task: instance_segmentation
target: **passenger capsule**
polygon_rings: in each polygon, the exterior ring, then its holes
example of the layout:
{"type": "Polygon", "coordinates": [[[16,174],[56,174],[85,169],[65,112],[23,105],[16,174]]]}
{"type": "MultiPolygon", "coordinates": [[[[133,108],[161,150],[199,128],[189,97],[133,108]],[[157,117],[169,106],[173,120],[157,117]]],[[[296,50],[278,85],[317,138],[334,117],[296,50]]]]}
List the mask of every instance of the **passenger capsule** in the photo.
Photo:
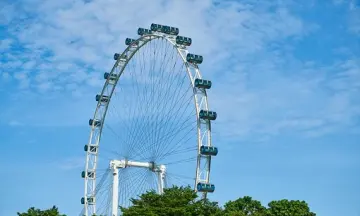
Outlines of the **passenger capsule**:
{"type": "Polygon", "coordinates": [[[101,101],[101,102],[105,103],[109,102],[109,97],[105,95],[100,96],[102,95],[96,95],[95,99],[96,99],[97,102],[101,101]]]}
{"type": "Polygon", "coordinates": [[[127,38],[126,37],[125,43],[127,46],[132,45],[138,45],[138,43],[135,39],[127,38]]]}
{"type": "Polygon", "coordinates": [[[119,53],[115,53],[114,55],[114,59],[115,61],[119,59],[118,58],[120,57],[120,54],[119,53]]]}
{"type": "MultiPolygon", "coordinates": [[[[94,178],[95,174],[94,172],[90,171],[88,172],[87,173],[87,177],[90,178],[94,178]]],[[[85,177],[86,172],[84,171],[82,171],[81,176],[82,178],[86,178],[85,177]]]]}
{"type": "Polygon", "coordinates": [[[165,26],[166,25],[154,24],[155,23],[151,24],[151,28],[150,26],[151,31],[161,32],[167,34],[174,35],[178,35],[179,33],[179,29],[175,27],[165,26]]]}
{"type": "Polygon", "coordinates": [[[165,33],[166,34],[171,34],[171,27],[169,26],[163,26],[161,30],[161,32],[165,33]]]}
{"type": "Polygon", "coordinates": [[[98,152],[97,151],[97,146],[90,145],[90,149],[89,146],[89,145],[85,145],[84,147],[84,151],[86,151],[86,153],[89,149],[89,152],[94,153],[98,152]]]}
{"type": "Polygon", "coordinates": [[[170,27],[170,34],[173,35],[178,35],[179,33],[179,29],[175,27],[170,27]]]}
{"type": "Polygon", "coordinates": [[[189,53],[188,52],[186,59],[188,62],[196,64],[201,64],[203,61],[203,57],[201,55],[197,55],[189,53]]]}
{"type": "Polygon", "coordinates": [[[112,81],[115,81],[117,78],[117,74],[113,73],[111,74],[106,72],[105,74],[104,72],[104,79],[108,79],[112,81]]]}
{"type": "Polygon", "coordinates": [[[199,113],[199,117],[200,119],[209,120],[216,120],[217,116],[217,113],[213,111],[211,111],[201,110],[199,113]]]}
{"type": "Polygon", "coordinates": [[[192,39],[187,37],[179,36],[177,36],[176,38],[176,42],[179,46],[180,45],[190,46],[192,42],[192,39]]]}
{"type": "Polygon", "coordinates": [[[217,147],[211,146],[201,146],[200,149],[200,153],[203,155],[212,156],[216,156],[218,154],[218,150],[217,147]]]}
{"type": "Polygon", "coordinates": [[[200,88],[206,89],[210,89],[212,85],[212,82],[208,80],[199,79],[195,79],[194,83],[195,87],[200,88]]]}
{"type": "Polygon", "coordinates": [[[154,24],[151,24],[150,30],[153,31],[161,32],[162,28],[162,25],[156,24],[152,23],[154,24]]]}
{"type": "Polygon", "coordinates": [[[206,183],[199,183],[198,182],[197,187],[198,192],[209,192],[211,193],[215,191],[215,186],[214,184],[206,183]]]}
{"type": "Polygon", "coordinates": [[[94,125],[96,127],[100,127],[101,126],[101,122],[102,121],[98,120],[89,119],[89,124],[90,126],[94,125]]]}
{"type": "MultiPolygon", "coordinates": [[[[88,205],[93,205],[95,202],[95,198],[93,197],[88,197],[87,200],[88,205]]],[[[81,204],[85,204],[85,199],[83,196],[81,199],[81,204]]]]}
{"type": "Polygon", "coordinates": [[[142,28],[139,28],[138,31],[138,35],[142,35],[141,36],[148,34],[151,34],[152,33],[151,30],[142,28]]]}

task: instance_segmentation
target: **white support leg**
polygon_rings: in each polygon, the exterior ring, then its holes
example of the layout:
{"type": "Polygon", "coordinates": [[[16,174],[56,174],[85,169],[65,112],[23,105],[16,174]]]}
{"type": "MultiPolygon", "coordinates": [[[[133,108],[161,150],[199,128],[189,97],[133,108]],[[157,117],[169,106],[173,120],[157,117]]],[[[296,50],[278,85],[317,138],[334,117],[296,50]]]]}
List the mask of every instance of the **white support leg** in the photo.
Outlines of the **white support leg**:
{"type": "Polygon", "coordinates": [[[113,171],[113,178],[112,199],[112,216],[118,216],[118,205],[119,193],[118,189],[119,183],[118,169],[122,169],[128,167],[134,167],[145,168],[149,169],[153,172],[157,173],[158,177],[158,193],[163,195],[163,191],[165,186],[165,179],[166,169],[165,165],[159,165],[155,164],[152,162],[140,162],[136,161],[118,160],[111,160],[110,163],[110,167],[113,171]]]}
{"type": "Polygon", "coordinates": [[[118,173],[118,169],[117,167],[113,167],[113,182],[112,199],[112,216],[118,216],[118,190],[119,180],[118,173]]]}
{"type": "Polygon", "coordinates": [[[159,170],[157,170],[158,178],[158,192],[159,194],[163,194],[164,185],[165,175],[166,169],[164,165],[160,165],[159,168],[159,170]]]}

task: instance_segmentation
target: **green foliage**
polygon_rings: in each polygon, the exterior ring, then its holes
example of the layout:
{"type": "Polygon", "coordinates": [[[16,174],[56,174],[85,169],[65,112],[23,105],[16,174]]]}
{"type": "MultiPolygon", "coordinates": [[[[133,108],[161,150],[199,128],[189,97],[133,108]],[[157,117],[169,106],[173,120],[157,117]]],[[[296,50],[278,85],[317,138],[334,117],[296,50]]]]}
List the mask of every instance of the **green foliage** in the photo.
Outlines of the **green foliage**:
{"type": "Polygon", "coordinates": [[[243,198],[240,198],[234,201],[230,201],[225,204],[224,214],[227,216],[264,216],[266,212],[266,208],[262,206],[260,202],[252,199],[252,198],[248,196],[244,196],[243,198]]]}
{"type": "Polygon", "coordinates": [[[220,215],[221,209],[219,208],[217,203],[206,200],[197,200],[197,194],[189,187],[175,187],[171,188],[165,189],[163,195],[159,195],[153,191],[146,193],[142,195],[137,199],[132,199],[131,201],[133,205],[128,208],[121,208],[124,216],[190,216],[205,216],[220,215]]]}
{"type": "MultiPolygon", "coordinates": [[[[161,195],[157,194],[154,190],[141,195],[136,199],[131,199],[132,205],[127,208],[120,207],[124,216],[316,216],[316,214],[310,211],[308,204],[304,201],[285,200],[271,201],[266,208],[259,201],[255,200],[248,196],[245,196],[236,200],[227,202],[222,210],[219,206],[217,202],[212,202],[206,199],[198,199],[197,193],[196,193],[189,187],[176,187],[164,189],[164,193],[161,195]]],[[[29,209],[26,213],[17,213],[18,216],[66,216],[60,214],[57,208],[55,206],[47,210],[40,210],[33,207],[29,209]]]]}
{"type": "Polygon", "coordinates": [[[66,216],[59,213],[58,208],[55,206],[52,207],[52,208],[45,210],[36,209],[33,207],[29,208],[27,212],[23,213],[17,213],[18,216],[66,216]]]}
{"type": "Polygon", "coordinates": [[[259,201],[255,200],[248,196],[245,196],[236,200],[227,202],[224,206],[224,209],[221,209],[216,202],[211,202],[208,200],[199,200],[196,193],[189,187],[175,187],[171,188],[165,189],[163,195],[159,195],[153,191],[143,194],[137,199],[132,199],[132,206],[128,208],[121,208],[124,216],[138,216],[142,215],[147,216],[315,216],[315,213],[310,212],[310,210],[306,202],[302,201],[292,201],[287,200],[273,201],[268,204],[268,208],[264,207],[259,201]]]}
{"type": "Polygon", "coordinates": [[[315,216],[316,214],[312,212],[310,212],[308,205],[305,201],[301,201],[295,200],[297,201],[291,200],[292,201],[287,200],[283,200],[277,201],[273,201],[268,204],[269,207],[267,211],[267,216],[289,216],[287,215],[296,216],[315,216]]]}

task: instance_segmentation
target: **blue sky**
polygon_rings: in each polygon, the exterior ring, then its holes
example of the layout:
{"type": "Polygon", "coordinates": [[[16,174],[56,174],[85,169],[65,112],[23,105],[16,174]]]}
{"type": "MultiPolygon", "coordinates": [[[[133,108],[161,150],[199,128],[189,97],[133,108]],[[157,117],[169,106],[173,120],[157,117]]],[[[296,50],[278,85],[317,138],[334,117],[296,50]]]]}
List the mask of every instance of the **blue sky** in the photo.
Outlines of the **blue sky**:
{"type": "Polygon", "coordinates": [[[322,216],[356,216],[360,215],[360,55],[360,2],[356,0],[260,1],[253,0],[235,1],[186,0],[182,1],[129,1],[103,0],[85,1],[13,1],[5,0],[0,2],[0,93],[2,100],[0,111],[1,145],[4,153],[0,159],[1,177],[0,215],[12,215],[31,206],[43,208],[58,205],[61,211],[70,215],[76,215],[82,210],[79,200],[83,193],[83,180],[79,177],[85,161],[83,146],[88,140],[89,129],[87,123],[95,108],[94,95],[99,92],[103,83],[102,74],[113,66],[112,54],[124,50],[124,38],[135,37],[138,26],[147,27],[153,22],[179,27],[182,34],[193,38],[192,52],[203,54],[205,60],[201,67],[203,75],[215,82],[209,94],[210,106],[220,114],[213,127],[214,141],[221,151],[212,164],[212,178],[217,188],[211,198],[221,202],[247,195],[259,200],[265,205],[270,201],[283,198],[307,200],[312,210],[322,216]]]}

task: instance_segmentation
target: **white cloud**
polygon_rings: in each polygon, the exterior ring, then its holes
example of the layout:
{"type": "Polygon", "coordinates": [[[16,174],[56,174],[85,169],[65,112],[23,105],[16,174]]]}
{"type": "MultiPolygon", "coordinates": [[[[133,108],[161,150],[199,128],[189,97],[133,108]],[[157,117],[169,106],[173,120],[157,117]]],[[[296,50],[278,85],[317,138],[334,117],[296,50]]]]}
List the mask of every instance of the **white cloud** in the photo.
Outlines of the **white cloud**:
{"type": "Polygon", "coordinates": [[[350,10],[354,10],[359,9],[359,5],[360,6],[357,0],[350,0],[349,3],[350,10]]]}
{"type": "Polygon", "coordinates": [[[348,15],[348,30],[358,36],[360,35],[360,4],[356,1],[358,0],[349,0],[348,5],[349,10],[348,15]]]}
{"type": "Polygon", "coordinates": [[[11,22],[10,21],[14,19],[15,15],[15,9],[13,4],[9,4],[6,2],[0,2],[0,24],[3,25],[7,25],[11,22]]]}
{"type": "MultiPolygon", "coordinates": [[[[49,93],[48,98],[40,98],[34,92],[30,98],[13,104],[17,106],[28,106],[32,113],[32,118],[38,119],[37,124],[54,125],[84,124],[95,108],[94,95],[101,90],[102,74],[112,67],[112,55],[124,48],[124,38],[136,36],[137,27],[147,27],[153,22],[166,24],[179,27],[181,35],[190,36],[194,40],[190,51],[204,55],[205,60],[201,68],[205,77],[214,80],[214,88],[209,91],[211,106],[219,112],[219,120],[215,123],[214,132],[218,131],[222,136],[243,137],[255,134],[272,135],[288,130],[303,131],[336,131],[339,127],[353,127],[352,118],[358,114],[359,100],[354,98],[359,92],[359,66],[356,59],[324,66],[318,64],[299,61],[283,47],[283,40],[301,40],[318,29],[316,24],[306,22],[295,15],[287,7],[290,2],[280,4],[271,2],[259,4],[254,1],[219,1],[216,6],[210,0],[196,1],[187,0],[166,2],[158,0],[141,2],[108,0],[104,1],[95,0],[88,3],[67,0],[63,1],[33,1],[31,7],[25,3],[16,7],[37,14],[36,18],[21,24],[27,27],[25,32],[22,28],[10,28],[9,32],[16,36],[20,43],[26,47],[26,52],[8,54],[9,61],[3,68],[21,68],[23,63],[18,58],[27,59],[23,66],[28,72],[18,71],[13,75],[24,89],[33,87],[44,93],[49,93]],[[41,107],[29,100],[41,101],[41,107]]],[[[8,15],[7,21],[14,16],[8,15]]]]}
{"type": "MultiPolygon", "coordinates": [[[[355,127],[358,123],[356,117],[360,115],[360,102],[358,98],[360,91],[359,79],[360,65],[356,59],[339,64],[335,64],[325,68],[321,67],[312,66],[311,70],[305,67],[301,68],[292,68],[291,72],[295,74],[291,77],[286,77],[282,76],[277,73],[271,73],[271,79],[261,83],[261,77],[256,78],[255,82],[262,85],[250,91],[250,87],[237,86],[231,82],[229,86],[219,86],[214,89],[215,101],[211,101],[216,110],[219,112],[219,116],[214,130],[221,135],[233,137],[235,139],[239,137],[247,138],[246,135],[276,135],[286,131],[302,133],[313,136],[336,132],[343,128],[350,128],[355,127]],[[330,79],[329,76],[335,76],[330,79]]],[[[276,66],[269,64],[266,71],[277,70],[281,64],[276,66]]],[[[236,80],[235,78],[234,83],[239,82],[250,83],[251,79],[236,80]]],[[[249,71],[256,71],[255,68],[249,71]]]]}
{"type": "Polygon", "coordinates": [[[7,81],[8,80],[11,78],[9,73],[5,72],[2,72],[1,76],[3,80],[7,81]]]}
{"type": "Polygon", "coordinates": [[[11,44],[14,42],[10,39],[3,39],[5,40],[0,40],[0,50],[4,51],[9,49],[11,46],[11,44]]]}
{"type": "Polygon", "coordinates": [[[358,35],[360,35],[360,14],[359,16],[360,9],[356,9],[355,11],[357,12],[353,12],[353,13],[350,17],[349,30],[354,33],[358,35]]]}
{"type": "Polygon", "coordinates": [[[54,85],[50,82],[44,82],[42,83],[37,86],[39,90],[39,91],[43,92],[47,92],[47,90],[48,90],[54,85]]]}

